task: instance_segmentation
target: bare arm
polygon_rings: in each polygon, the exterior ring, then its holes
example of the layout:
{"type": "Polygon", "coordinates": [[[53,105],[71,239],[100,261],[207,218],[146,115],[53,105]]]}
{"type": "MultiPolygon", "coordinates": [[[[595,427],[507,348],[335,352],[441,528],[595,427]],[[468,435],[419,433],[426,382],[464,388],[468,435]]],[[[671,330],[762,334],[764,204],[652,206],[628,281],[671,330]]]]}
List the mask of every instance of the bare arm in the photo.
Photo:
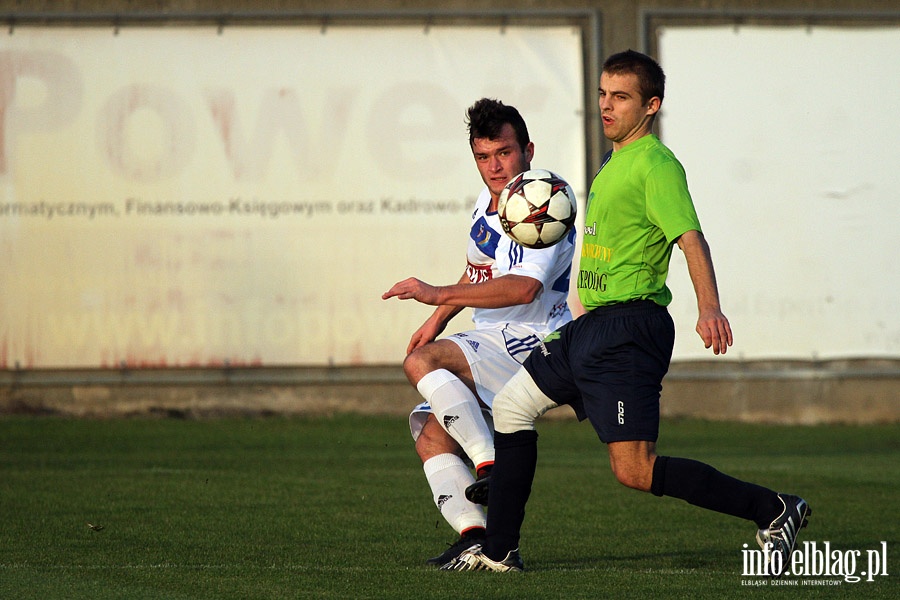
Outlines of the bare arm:
{"type": "Polygon", "coordinates": [[[530,303],[542,289],[542,283],[532,277],[517,275],[506,275],[473,285],[462,281],[456,284],[445,286],[433,286],[415,278],[409,278],[396,284],[381,297],[385,299],[396,297],[403,300],[411,298],[425,305],[482,308],[497,308],[530,303]]]}
{"type": "Polygon", "coordinates": [[[699,314],[696,330],[707,349],[711,347],[715,355],[727,353],[727,347],[733,345],[733,336],[729,321],[721,311],[715,275],[709,247],[701,232],[691,230],[680,236],[677,242],[685,256],[691,280],[696,294],[699,314]]]}
{"type": "MultiPolygon", "coordinates": [[[[438,328],[434,337],[441,333],[448,323],[466,307],[462,306],[456,306],[445,304],[437,306],[428,321],[438,328]]],[[[465,271],[456,285],[468,285],[471,283],[465,271]]],[[[385,294],[382,298],[390,297],[385,294]]]]}
{"type": "Polygon", "coordinates": [[[538,280],[524,276],[508,275],[481,283],[472,284],[464,272],[458,283],[448,286],[432,286],[415,278],[409,278],[394,285],[382,298],[414,299],[422,303],[437,306],[434,312],[412,336],[407,349],[408,353],[436,339],[446,327],[450,320],[466,307],[488,308],[509,306],[531,302],[543,286],[538,280]]]}

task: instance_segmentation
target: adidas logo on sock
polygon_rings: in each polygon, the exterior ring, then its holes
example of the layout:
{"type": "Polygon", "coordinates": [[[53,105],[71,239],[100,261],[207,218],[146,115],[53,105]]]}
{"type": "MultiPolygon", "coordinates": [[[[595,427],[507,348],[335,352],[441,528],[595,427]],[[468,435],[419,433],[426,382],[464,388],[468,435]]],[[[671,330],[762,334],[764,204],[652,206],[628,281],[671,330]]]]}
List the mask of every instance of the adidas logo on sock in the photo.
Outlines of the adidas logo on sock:
{"type": "Polygon", "coordinates": [[[450,416],[448,415],[443,417],[443,423],[445,428],[449,429],[450,425],[451,425],[460,418],[458,417],[460,416],[450,416]]]}
{"type": "Polygon", "coordinates": [[[437,502],[437,507],[441,510],[444,504],[451,499],[454,496],[450,495],[443,494],[438,497],[437,502]]]}

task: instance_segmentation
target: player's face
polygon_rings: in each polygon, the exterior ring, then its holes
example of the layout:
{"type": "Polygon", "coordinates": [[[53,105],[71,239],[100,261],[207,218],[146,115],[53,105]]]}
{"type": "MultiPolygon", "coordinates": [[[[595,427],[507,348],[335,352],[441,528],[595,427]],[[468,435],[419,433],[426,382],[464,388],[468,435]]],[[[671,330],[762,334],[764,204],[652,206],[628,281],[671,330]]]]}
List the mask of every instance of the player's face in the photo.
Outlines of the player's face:
{"type": "Polygon", "coordinates": [[[484,182],[491,194],[492,200],[496,202],[505,185],[516,175],[529,169],[531,160],[533,156],[533,144],[529,142],[525,149],[521,148],[518,142],[512,125],[507,123],[502,127],[500,136],[494,139],[484,138],[474,138],[472,145],[473,154],[478,169],[484,182]]]}
{"type": "Polygon", "coordinates": [[[631,73],[612,75],[605,72],[601,75],[599,91],[599,104],[604,135],[613,143],[613,149],[616,150],[646,135],[651,132],[652,118],[659,109],[661,100],[657,97],[653,97],[646,104],[642,100],[637,76],[631,73]]]}

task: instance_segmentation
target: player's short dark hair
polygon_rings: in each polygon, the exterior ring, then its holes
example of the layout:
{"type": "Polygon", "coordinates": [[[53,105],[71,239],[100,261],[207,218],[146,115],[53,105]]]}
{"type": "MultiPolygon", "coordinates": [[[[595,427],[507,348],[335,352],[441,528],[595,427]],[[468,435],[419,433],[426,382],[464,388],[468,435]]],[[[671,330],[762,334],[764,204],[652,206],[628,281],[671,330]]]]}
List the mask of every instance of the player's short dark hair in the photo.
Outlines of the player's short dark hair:
{"type": "Polygon", "coordinates": [[[642,100],[645,103],[654,97],[664,98],[665,86],[665,75],[659,64],[652,58],[644,54],[631,50],[610,55],[603,64],[602,72],[612,75],[633,74],[637,76],[642,100]]]}
{"type": "Polygon", "coordinates": [[[530,139],[525,121],[516,108],[504,104],[498,100],[483,97],[467,109],[466,120],[469,136],[470,147],[476,138],[496,139],[500,137],[504,125],[508,123],[512,126],[518,143],[523,150],[530,143],[530,139]]]}

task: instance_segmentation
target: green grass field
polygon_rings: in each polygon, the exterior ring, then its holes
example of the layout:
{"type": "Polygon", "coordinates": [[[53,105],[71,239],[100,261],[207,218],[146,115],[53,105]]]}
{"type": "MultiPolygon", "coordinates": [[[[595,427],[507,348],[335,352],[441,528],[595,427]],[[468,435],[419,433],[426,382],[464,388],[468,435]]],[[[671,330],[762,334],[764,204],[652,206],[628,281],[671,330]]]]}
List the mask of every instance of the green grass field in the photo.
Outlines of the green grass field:
{"type": "Polygon", "coordinates": [[[747,586],[764,579],[742,577],[742,544],[755,548],[754,525],[694,508],[680,501],[630,491],[613,480],[603,448],[589,426],[571,421],[541,422],[538,472],[522,539],[525,574],[445,573],[423,566],[426,557],[440,552],[455,537],[433,506],[403,418],[344,416],[317,419],[131,420],[106,421],[24,417],[0,417],[0,599],[64,599],[437,598],[761,598],[774,596],[900,598],[900,523],[900,426],[779,427],[682,421],[663,422],[659,452],[705,460],[730,474],[806,497],[815,511],[802,537],[842,552],[861,550],[859,570],[865,570],[866,551],[887,542],[887,577],[836,586],[747,586]]]}

